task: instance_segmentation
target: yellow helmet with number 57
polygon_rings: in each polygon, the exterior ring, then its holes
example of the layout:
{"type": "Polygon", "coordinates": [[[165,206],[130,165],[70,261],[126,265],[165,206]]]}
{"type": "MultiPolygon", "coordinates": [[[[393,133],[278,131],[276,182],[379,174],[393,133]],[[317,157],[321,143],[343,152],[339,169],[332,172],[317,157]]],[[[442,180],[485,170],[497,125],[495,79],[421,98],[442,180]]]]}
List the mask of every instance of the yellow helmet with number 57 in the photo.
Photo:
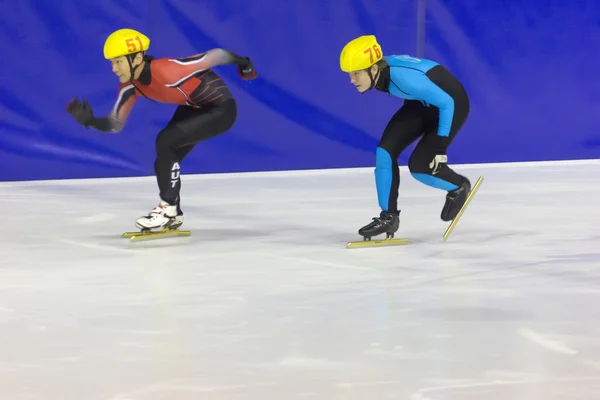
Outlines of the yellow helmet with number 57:
{"type": "Polygon", "coordinates": [[[382,59],[383,56],[381,48],[374,35],[368,35],[364,36],[361,36],[349,42],[343,49],[340,56],[340,67],[343,72],[352,72],[367,69],[382,59]]]}
{"type": "Polygon", "coordinates": [[[133,29],[120,29],[109,35],[104,44],[104,57],[109,60],[117,57],[148,50],[150,42],[149,38],[143,34],[133,29]]]}

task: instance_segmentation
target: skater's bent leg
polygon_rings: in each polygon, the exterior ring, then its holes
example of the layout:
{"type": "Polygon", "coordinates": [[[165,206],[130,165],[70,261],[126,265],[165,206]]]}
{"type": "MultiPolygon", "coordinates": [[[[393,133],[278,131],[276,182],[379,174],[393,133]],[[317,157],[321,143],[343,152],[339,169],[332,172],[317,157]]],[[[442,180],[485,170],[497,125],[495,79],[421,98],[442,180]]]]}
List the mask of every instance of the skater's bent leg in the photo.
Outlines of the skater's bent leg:
{"type": "Polygon", "coordinates": [[[391,119],[385,129],[376,151],[376,160],[375,177],[378,201],[381,211],[380,216],[372,219],[374,221],[359,229],[359,234],[366,238],[370,238],[385,233],[391,238],[399,228],[398,194],[400,178],[398,164],[398,158],[401,152],[420,136],[422,135],[424,127],[422,113],[423,106],[419,102],[411,101],[406,101],[403,106],[391,119]]]}
{"type": "Polygon", "coordinates": [[[396,112],[387,125],[385,129],[376,151],[376,159],[375,178],[379,205],[382,211],[398,214],[398,195],[400,180],[398,165],[398,158],[401,152],[404,150],[422,134],[424,129],[424,125],[422,113],[423,107],[419,102],[407,101],[401,109],[396,112]]]}
{"type": "Polygon", "coordinates": [[[437,155],[435,150],[427,147],[426,143],[421,142],[410,157],[408,165],[411,175],[419,181],[429,186],[446,191],[456,190],[462,183],[463,177],[448,167],[446,158],[441,156],[437,155]]]}
{"type": "MultiPolygon", "coordinates": [[[[185,159],[187,155],[191,152],[196,145],[197,144],[189,144],[191,145],[184,146],[176,150],[176,155],[180,163],[185,159]]],[[[182,209],[181,208],[180,201],[181,197],[179,196],[178,195],[176,202],[178,215],[182,215],[183,213],[182,209]]],[[[181,192],[181,188],[182,184],[180,178],[179,183],[179,192],[181,192]]]]}
{"type": "Polygon", "coordinates": [[[180,174],[181,163],[197,143],[209,139],[226,132],[232,127],[236,119],[237,111],[235,101],[229,100],[226,102],[206,110],[200,110],[186,109],[178,112],[171,122],[158,136],[156,142],[156,150],[155,173],[157,178],[161,199],[166,202],[178,206],[178,212],[181,212],[179,195],[181,186],[180,174]],[[177,119],[178,114],[182,116],[177,119]]]}
{"type": "Polygon", "coordinates": [[[177,155],[177,142],[187,137],[186,133],[174,127],[163,130],[158,136],[156,142],[156,159],[154,165],[155,172],[159,188],[161,200],[173,205],[177,204],[180,187],[180,160],[177,155]]]}
{"type": "MultiPolygon", "coordinates": [[[[446,200],[441,213],[441,219],[444,221],[450,221],[454,219],[464,204],[471,189],[470,183],[468,179],[452,170],[447,163],[447,146],[451,143],[451,139],[446,141],[447,145],[441,149],[440,144],[440,139],[434,134],[427,134],[417,146],[409,161],[409,168],[413,177],[427,185],[446,191],[446,200]]],[[[456,130],[451,135],[456,134],[456,130]]]]}
{"type": "Polygon", "coordinates": [[[423,183],[429,186],[446,191],[446,200],[441,213],[441,219],[444,221],[449,221],[454,219],[464,204],[471,188],[469,180],[465,177],[455,172],[447,165],[445,157],[437,154],[435,150],[419,144],[413,153],[409,161],[409,168],[413,177],[423,183]]]}
{"type": "Polygon", "coordinates": [[[464,124],[468,116],[470,108],[468,97],[460,90],[452,88],[448,92],[452,94],[454,102],[453,115],[450,130],[445,136],[438,135],[439,117],[439,111],[432,108],[428,112],[426,120],[426,132],[409,159],[409,169],[414,178],[429,186],[450,192],[458,189],[466,178],[458,174],[447,165],[447,151],[457,134],[464,124]]]}

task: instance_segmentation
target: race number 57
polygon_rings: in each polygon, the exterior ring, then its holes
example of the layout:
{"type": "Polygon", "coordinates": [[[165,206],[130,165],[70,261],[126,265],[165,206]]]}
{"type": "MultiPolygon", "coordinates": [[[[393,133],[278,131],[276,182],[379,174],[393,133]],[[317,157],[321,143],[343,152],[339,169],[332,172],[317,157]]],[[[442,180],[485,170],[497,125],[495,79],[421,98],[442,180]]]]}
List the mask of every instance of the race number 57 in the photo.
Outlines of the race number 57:
{"type": "Polygon", "coordinates": [[[137,51],[141,51],[142,47],[142,43],[140,37],[139,39],[139,35],[134,38],[130,38],[125,40],[125,42],[128,48],[128,53],[132,53],[137,51]],[[138,42],[139,46],[139,50],[134,42],[135,39],[138,42]]]}
{"type": "Polygon", "coordinates": [[[375,56],[378,60],[381,56],[382,55],[381,50],[377,44],[375,44],[371,47],[367,48],[364,52],[364,54],[369,54],[371,64],[372,63],[374,63],[374,54],[375,56]]]}

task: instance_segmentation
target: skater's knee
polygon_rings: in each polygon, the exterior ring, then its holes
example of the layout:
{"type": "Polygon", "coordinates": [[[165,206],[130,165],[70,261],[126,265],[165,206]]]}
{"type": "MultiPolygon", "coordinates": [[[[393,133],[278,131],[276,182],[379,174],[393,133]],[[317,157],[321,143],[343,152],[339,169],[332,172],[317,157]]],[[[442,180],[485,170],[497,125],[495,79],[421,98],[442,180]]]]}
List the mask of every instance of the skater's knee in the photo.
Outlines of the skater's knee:
{"type": "Polygon", "coordinates": [[[376,169],[391,169],[393,164],[393,160],[392,157],[389,152],[385,149],[379,146],[376,150],[376,169]]]}
{"type": "Polygon", "coordinates": [[[411,174],[414,178],[422,183],[432,187],[448,191],[454,190],[458,188],[458,186],[444,179],[448,168],[444,159],[437,156],[426,157],[423,153],[414,153],[409,160],[408,166],[411,174]]]}
{"type": "Polygon", "coordinates": [[[418,153],[414,152],[410,157],[408,163],[408,167],[411,174],[428,174],[432,171],[429,167],[430,160],[428,160],[422,153],[418,153]]]}
{"type": "Polygon", "coordinates": [[[428,186],[446,191],[450,191],[457,190],[458,186],[441,178],[436,176],[429,173],[417,173],[411,172],[411,174],[415,179],[424,184],[428,186]]]}
{"type": "Polygon", "coordinates": [[[376,153],[378,158],[384,156],[387,158],[393,159],[397,159],[399,155],[394,149],[394,145],[388,140],[384,140],[379,143],[377,148],[377,152],[376,153]]]}
{"type": "Polygon", "coordinates": [[[166,152],[171,152],[173,151],[172,146],[172,142],[168,135],[164,134],[159,134],[161,135],[158,135],[155,142],[156,152],[158,155],[163,154],[166,152]]]}
{"type": "Polygon", "coordinates": [[[184,132],[179,129],[175,127],[171,127],[162,131],[156,138],[155,145],[157,154],[166,153],[174,153],[181,145],[182,139],[186,138],[185,137],[184,132]]]}

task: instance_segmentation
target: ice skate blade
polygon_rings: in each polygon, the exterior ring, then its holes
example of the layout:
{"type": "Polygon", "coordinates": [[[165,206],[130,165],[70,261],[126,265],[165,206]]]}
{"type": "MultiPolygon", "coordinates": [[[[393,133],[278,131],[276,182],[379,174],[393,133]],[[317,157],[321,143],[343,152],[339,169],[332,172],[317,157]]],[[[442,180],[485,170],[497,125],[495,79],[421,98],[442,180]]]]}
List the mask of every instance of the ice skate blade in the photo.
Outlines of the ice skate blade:
{"type": "Polygon", "coordinates": [[[484,179],[481,175],[472,188],[463,206],[457,215],[452,221],[445,233],[442,240],[446,241],[458,222],[472,199],[476,193],[479,187],[482,183],[484,179]]]}
{"type": "Polygon", "coordinates": [[[347,243],[347,248],[355,248],[376,247],[389,246],[400,245],[408,243],[408,239],[404,238],[400,238],[396,239],[392,239],[370,240],[366,240],[350,242],[347,243]]]}
{"type": "Polygon", "coordinates": [[[130,238],[131,241],[144,240],[160,238],[164,237],[177,236],[190,236],[192,231],[185,231],[177,229],[167,229],[167,230],[151,232],[152,231],[146,231],[126,232],[121,236],[124,238],[130,238]]]}

